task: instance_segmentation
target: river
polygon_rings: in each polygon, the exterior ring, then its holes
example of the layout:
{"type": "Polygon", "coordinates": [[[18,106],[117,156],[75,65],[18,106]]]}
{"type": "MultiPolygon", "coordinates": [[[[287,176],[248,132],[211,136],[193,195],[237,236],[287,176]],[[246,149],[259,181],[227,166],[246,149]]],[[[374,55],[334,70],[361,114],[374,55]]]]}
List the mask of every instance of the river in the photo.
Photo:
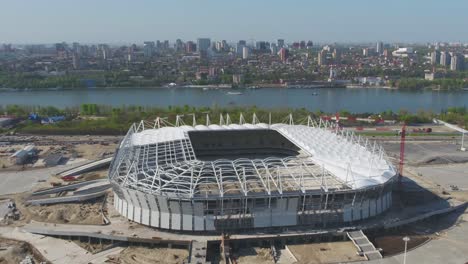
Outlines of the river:
{"type": "Polygon", "coordinates": [[[468,91],[407,91],[373,88],[352,89],[338,88],[306,89],[291,89],[269,88],[238,90],[241,94],[229,94],[227,89],[205,90],[197,88],[93,88],[91,89],[48,90],[44,89],[11,91],[7,90],[0,90],[0,105],[12,105],[10,104],[65,107],[75,106],[85,103],[103,104],[116,106],[129,105],[156,106],[182,105],[199,106],[255,106],[265,108],[306,108],[312,111],[321,110],[325,112],[334,112],[345,109],[352,112],[379,112],[387,110],[397,111],[403,109],[413,112],[420,110],[431,110],[437,112],[452,106],[468,106],[468,91]]]}

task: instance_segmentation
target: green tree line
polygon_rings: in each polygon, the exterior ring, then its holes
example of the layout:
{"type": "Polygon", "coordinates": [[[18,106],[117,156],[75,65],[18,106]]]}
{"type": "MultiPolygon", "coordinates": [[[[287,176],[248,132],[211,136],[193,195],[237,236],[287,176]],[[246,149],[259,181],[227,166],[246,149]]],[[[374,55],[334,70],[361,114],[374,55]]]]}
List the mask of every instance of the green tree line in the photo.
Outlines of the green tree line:
{"type": "MultiPolygon", "coordinates": [[[[178,114],[182,122],[192,126],[194,115],[196,124],[218,123],[222,119],[226,122],[228,114],[232,123],[238,123],[242,114],[246,122],[253,122],[253,113],[263,123],[281,123],[288,122],[289,114],[292,114],[295,123],[305,122],[308,116],[315,118],[326,115],[333,116],[337,113],[325,113],[320,111],[312,112],[304,108],[258,108],[254,106],[250,107],[220,107],[215,105],[211,107],[196,107],[187,105],[163,107],[127,106],[115,107],[106,105],[84,104],[79,107],[75,107],[60,109],[51,106],[47,107],[22,106],[16,105],[0,106],[1,112],[20,117],[26,119],[16,127],[17,131],[25,133],[40,134],[125,134],[131,124],[144,120],[152,122],[158,117],[164,117],[166,121],[174,124],[178,114]],[[66,120],[55,124],[43,125],[37,122],[26,120],[28,113],[37,113],[41,116],[64,115],[66,120]]],[[[377,113],[352,113],[346,110],[339,111],[340,117],[349,116],[377,119],[394,120],[409,124],[430,123],[434,117],[451,123],[466,127],[468,126],[468,110],[464,107],[455,107],[446,109],[440,113],[434,113],[430,111],[420,111],[413,113],[403,110],[396,112],[390,110],[377,113]]],[[[349,125],[345,120],[344,125],[349,125]]]]}

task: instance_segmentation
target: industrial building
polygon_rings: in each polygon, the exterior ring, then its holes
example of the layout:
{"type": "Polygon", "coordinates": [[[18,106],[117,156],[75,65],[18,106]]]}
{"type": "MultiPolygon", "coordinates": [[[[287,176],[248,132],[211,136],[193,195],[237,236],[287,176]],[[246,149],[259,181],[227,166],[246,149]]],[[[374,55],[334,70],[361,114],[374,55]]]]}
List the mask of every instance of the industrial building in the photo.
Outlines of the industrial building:
{"type": "Polygon", "coordinates": [[[178,119],[174,126],[158,118],[153,124],[145,121],[133,125],[119,145],[109,171],[109,178],[113,187],[115,208],[128,219],[141,224],[167,230],[224,232],[229,231],[308,226],[317,228],[347,226],[378,215],[386,211],[392,204],[392,187],[397,174],[380,145],[341,129],[333,123],[308,119],[306,124],[296,125],[291,121],[286,124],[267,124],[259,122],[254,114],[253,123],[245,123],[242,115],[238,124],[231,123],[229,116],[221,118],[220,124],[186,125],[178,119]]]}
{"type": "Polygon", "coordinates": [[[46,167],[50,167],[59,165],[60,163],[63,159],[63,154],[61,153],[53,153],[48,155],[44,158],[43,162],[46,167]]]}
{"type": "Polygon", "coordinates": [[[13,124],[14,122],[15,124],[16,118],[12,117],[11,117],[0,117],[0,128],[9,126],[13,124]]]}
{"type": "Polygon", "coordinates": [[[15,152],[10,158],[13,163],[17,165],[22,165],[30,161],[37,156],[37,150],[34,145],[28,145],[23,148],[15,152]]]}

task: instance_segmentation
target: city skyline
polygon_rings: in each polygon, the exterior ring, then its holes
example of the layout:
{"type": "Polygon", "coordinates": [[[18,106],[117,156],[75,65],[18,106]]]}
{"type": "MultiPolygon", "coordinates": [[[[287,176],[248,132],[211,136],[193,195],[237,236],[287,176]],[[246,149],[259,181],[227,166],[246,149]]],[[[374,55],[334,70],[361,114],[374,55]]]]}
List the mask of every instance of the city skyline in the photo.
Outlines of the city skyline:
{"type": "Polygon", "coordinates": [[[239,0],[232,4],[221,3],[209,0],[201,2],[177,1],[165,2],[141,0],[129,2],[104,0],[97,2],[86,0],[78,2],[51,0],[36,2],[23,0],[6,2],[2,0],[3,11],[0,17],[0,24],[7,25],[0,28],[0,43],[19,43],[17,44],[68,42],[78,41],[85,43],[126,43],[160,39],[196,39],[200,37],[232,41],[240,39],[253,40],[273,40],[279,38],[290,40],[309,39],[315,42],[372,42],[380,40],[387,42],[416,42],[420,43],[441,41],[454,42],[468,42],[463,25],[468,24],[468,20],[462,12],[468,8],[468,2],[459,0],[449,0],[446,4],[458,7],[450,10],[450,15],[444,15],[439,4],[416,0],[409,3],[402,0],[396,0],[386,4],[377,3],[367,0],[358,0],[351,3],[338,1],[325,2],[296,0],[292,4],[278,1],[263,1],[249,2],[245,0],[239,0]]]}

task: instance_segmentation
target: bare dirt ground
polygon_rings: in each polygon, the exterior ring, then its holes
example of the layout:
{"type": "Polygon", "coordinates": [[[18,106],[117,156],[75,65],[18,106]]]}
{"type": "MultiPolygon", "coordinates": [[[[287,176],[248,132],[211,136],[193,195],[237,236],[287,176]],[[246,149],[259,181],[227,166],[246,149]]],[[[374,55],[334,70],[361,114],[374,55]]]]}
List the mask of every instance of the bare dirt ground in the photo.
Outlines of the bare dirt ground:
{"type": "Polygon", "coordinates": [[[270,249],[268,248],[254,247],[249,247],[247,248],[242,248],[237,251],[235,255],[236,257],[237,255],[237,262],[241,264],[248,263],[265,264],[270,263],[274,263],[273,259],[270,253],[270,249]]]}
{"type": "Polygon", "coordinates": [[[366,259],[356,254],[357,249],[352,242],[349,241],[345,242],[321,243],[316,243],[297,245],[287,245],[292,253],[301,264],[310,263],[334,263],[354,261],[365,261],[366,259]]]}
{"type": "Polygon", "coordinates": [[[70,224],[102,224],[102,219],[100,211],[102,203],[102,199],[97,199],[91,202],[77,203],[72,203],[49,205],[40,206],[32,205],[28,205],[24,202],[30,194],[18,194],[13,197],[19,210],[21,215],[21,219],[13,224],[20,225],[28,222],[32,220],[42,222],[58,223],[63,224],[67,223],[70,224]]]}
{"type": "Polygon", "coordinates": [[[121,137],[117,136],[61,136],[57,135],[43,136],[38,135],[34,136],[22,135],[9,135],[7,136],[3,136],[2,141],[8,143],[0,146],[0,171],[5,170],[22,170],[23,166],[12,164],[10,157],[14,152],[28,145],[33,144],[39,150],[37,163],[24,165],[27,168],[37,168],[44,167],[43,159],[50,154],[59,152],[63,154],[65,159],[71,159],[70,161],[76,158],[91,160],[102,158],[104,156],[109,156],[114,152],[121,137]]]}
{"type": "Polygon", "coordinates": [[[110,256],[108,261],[105,263],[124,264],[151,264],[155,263],[174,264],[182,264],[187,259],[189,254],[187,250],[181,249],[157,248],[135,247],[132,246],[125,249],[117,255],[110,256]]]}
{"type": "Polygon", "coordinates": [[[116,144],[111,143],[107,145],[97,144],[79,144],[74,146],[73,150],[77,155],[79,157],[85,158],[90,160],[94,160],[102,158],[104,155],[108,155],[114,152],[116,148],[116,144]]]}
{"type": "Polygon", "coordinates": [[[44,222],[55,223],[82,224],[102,224],[102,218],[100,212],[101,202],[97,201],[98,202],[83,203],[77,204],[73,203],[65,204],[60,204],[44,206],[28,206],[28,212],[32,220],[44,222]]]}
{"type": "Polygon", "coordinates": [[[94,254],[102,250],[107,246],[110,246],[106,244],[105,244],[82,242],[75,240],[74,243],[83,248],[87,251],[93,254],[94,254]]]}
{"type": "MultiPolygon", "coordinates": [[[[399,235],[397,236],[386,236],[380,237],[375,239],[375,244],[374,244],[376,248],[383,248],[383,253],[382,251],[383,257],[397,254],[403,252],[404,248],[403,235],[399,235]]],[[[427,236],[417,235],[409,235],[410,239],[408,243],[408,251],[422,244],[431,238],[427,236]]]]}
{"type": "Polygon", "coordinates": [[[32,260],[36,263],[41,263],[39,262],[44,261],[42,257],[35,254],[33,248],[29,244],[25,242],[12,240],[8,239],[0,238],[0,264],[19,263],[27,257],[25,256],[30,256],[32,260]]]}
{"type": "Polygon", "coordinates": [[[107,178],[108,174],[108,169],[104,169],[104,170],[95,171],[82,174],[80,180],[87,181],[99,179],[107,178]]]}
{"type": "Polygon", "coordinates": [[[12,164],[10,159],[10,155],[7,155],[3,154],[5,155],[0,155],[0,170],[2,170],[12,166],[14,164],[12,164]]]}
{"type": "Polygon", "coordinates": [[[450,191],[450,195],[454,198],[461,201],[466,201],[464,202],[468,201],[468,191],[452,191],[451,193],[450,191]]]}

